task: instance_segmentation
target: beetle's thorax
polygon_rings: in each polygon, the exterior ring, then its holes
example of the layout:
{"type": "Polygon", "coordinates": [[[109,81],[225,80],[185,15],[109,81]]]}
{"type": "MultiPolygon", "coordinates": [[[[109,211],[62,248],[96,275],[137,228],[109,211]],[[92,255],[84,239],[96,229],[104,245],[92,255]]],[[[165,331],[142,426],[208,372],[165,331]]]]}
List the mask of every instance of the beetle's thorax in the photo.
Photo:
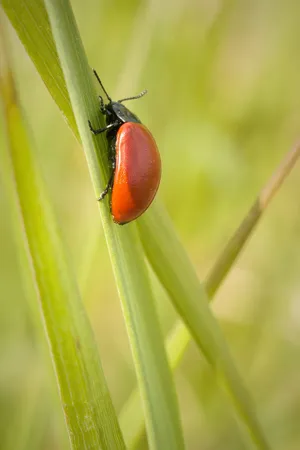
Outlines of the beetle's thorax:
{"type": "Polygon", "coordinates": [[[112,101],[106,105],[105,108],[106,112],[107,120],[110,124],[116,121],[120,121],[120,124],[128,122],[133,122],[140,123],[140,121],[136,115],[134,114],[127,108],[122,104],[118,102],[114,102],[112,101]]]}

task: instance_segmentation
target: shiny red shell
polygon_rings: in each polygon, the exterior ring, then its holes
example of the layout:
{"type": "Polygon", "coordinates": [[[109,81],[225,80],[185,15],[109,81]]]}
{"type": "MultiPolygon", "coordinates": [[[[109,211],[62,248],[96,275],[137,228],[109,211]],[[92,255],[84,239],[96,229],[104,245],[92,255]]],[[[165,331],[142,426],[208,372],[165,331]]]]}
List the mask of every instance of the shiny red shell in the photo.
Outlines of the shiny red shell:
{"type": "Polygon", "coordinates": [[[111,203],[111,211],[114,221],[119,224],[124,224],[136,219],[149,207],[153,200],[159,186],[161,175],[161,160],[155,140],[147,128],[143,124],[132,122],[126,122],[119,128],[116,138],[116,165],[112,190],[111,203]]]}

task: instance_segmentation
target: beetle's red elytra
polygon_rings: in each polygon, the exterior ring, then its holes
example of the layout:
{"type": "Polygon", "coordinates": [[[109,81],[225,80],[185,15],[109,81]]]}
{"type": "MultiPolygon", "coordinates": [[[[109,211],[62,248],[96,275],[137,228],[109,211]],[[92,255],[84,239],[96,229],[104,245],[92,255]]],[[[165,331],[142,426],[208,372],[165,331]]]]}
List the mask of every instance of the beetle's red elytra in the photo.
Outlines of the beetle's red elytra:
{"type": "Polygon", "coordinates": [[[93,71],[109,101],[106,105],[100,95],[100,109],[106,118],[106,126],[101,129],[94,129],[88,120],[90,130],[96,135],[105,132],[109,145],[110,152],[109,157],[111,162],[112,172],[106,187],[100,196],[98,200],[102,200],[108,193],[112,189],[110,206],[113,219],[115,223],[123,225],[136,219],[146,211],[154,199],[160,183],[161,175],[161,160],[155,140],[150,132],[140,121],[137,116],[127,109],[122,102],[139,98],[146,94],[147,90],[134,97],[127,98],[114,102],[107,93],[98,75],[95,70],[93,71]]]}
{"type": "Polygon", "coordinates": [[[113,218],[116,223],[122,224],[127,223],[139,217],[151,204],[155,196],[160,183],[161,173],[161,162],[160,157],[156,143],[152,135],[144,125],[132,122],[125,122],[119,129],[117,133],[116,146],[116,165],[113,184],[111,202],[111,210],[113,218]]]}

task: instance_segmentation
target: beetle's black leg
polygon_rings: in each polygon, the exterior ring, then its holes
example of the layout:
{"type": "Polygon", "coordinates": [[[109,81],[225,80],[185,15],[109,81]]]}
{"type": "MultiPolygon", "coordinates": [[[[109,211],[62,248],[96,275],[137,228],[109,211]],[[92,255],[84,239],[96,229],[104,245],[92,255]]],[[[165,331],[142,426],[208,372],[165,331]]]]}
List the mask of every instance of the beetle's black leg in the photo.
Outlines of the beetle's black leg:
{"type": "Polygon", "coordinates": [[[89,127],[91,131],[94,135],[97,135],[102,133],[108,130],[110,130],[118,126],[118,122],[115,122],[104,127],[105,128],[98,129],[94,129],[92,126],[90,121],[88,121],[89,127]]]}
{"type": "Polygon", "coordinates": [[[112,186],[114,178],[114,166],[110,177],[106,187],[100,195],[98,199],[96,200],[101,201],[102,201],[108,193],[110,189],[112,186]]]}
{"type": "Polygon", "coordinates": [[[104,101],[102,96],[99,96],[100,106],[100,112],[101,110],[102,114],[105,114],[106,110],[104,105],[104,101]]]}

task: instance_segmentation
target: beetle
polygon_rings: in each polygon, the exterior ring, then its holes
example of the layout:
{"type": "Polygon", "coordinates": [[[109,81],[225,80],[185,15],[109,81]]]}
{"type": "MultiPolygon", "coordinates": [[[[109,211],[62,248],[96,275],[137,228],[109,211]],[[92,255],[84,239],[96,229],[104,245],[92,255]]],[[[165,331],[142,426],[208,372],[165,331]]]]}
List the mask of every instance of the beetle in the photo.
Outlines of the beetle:
{"type": "Polygon", "coordinates": [[[145,212],[152,202],[159,187],[161,176],[161,160],[155,140],[150,132],[141,122],[137,116],[124,106],[122,102],[140,98],[146,94],[146,90],[135,96],[113,101],[105,89],[96,71],[93,71],[108,100],[108,104],[104,103],[103,97],[99,95],[101,112],[106,116],[106,127],[99,129],[94,129],[90,121],[88,122],[91,132],[96,135],[106,132],[109,148],[109,159],[111,163],[111,173],[107,185],[98,199],[100,201],[104,199],[111,189],[110,209],[114,222],[121,225],[128,223],[136,219],[145,212]]]}

